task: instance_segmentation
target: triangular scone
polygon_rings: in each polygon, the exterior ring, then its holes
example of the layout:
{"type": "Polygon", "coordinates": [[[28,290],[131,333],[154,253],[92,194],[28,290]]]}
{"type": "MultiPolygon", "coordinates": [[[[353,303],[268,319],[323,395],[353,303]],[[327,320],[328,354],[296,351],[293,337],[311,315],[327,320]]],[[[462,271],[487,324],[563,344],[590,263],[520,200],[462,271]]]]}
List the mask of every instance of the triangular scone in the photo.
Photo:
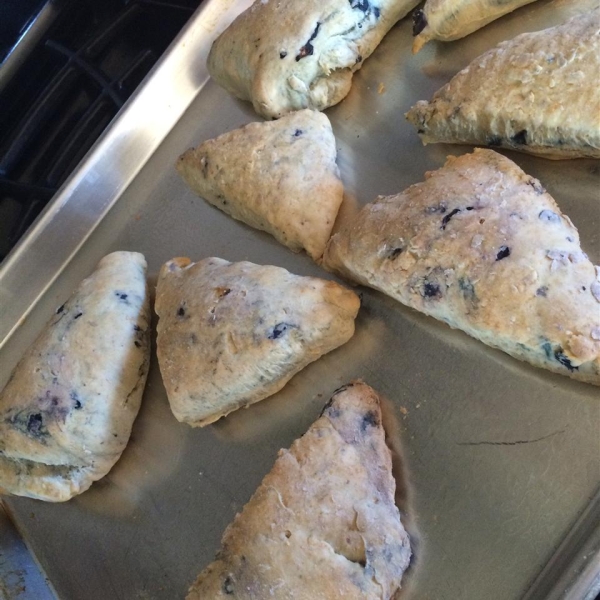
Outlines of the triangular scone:
{"type": "Polygon", "coordinates": [[[308,108],[322,110],[341,101],[350,91],[353,74],[373,52],[393,25],[417,5],[419,0],[256,0],[252,6],[240,15],[214,42],[208,58],[208,68],[211,75],[219,85],[238,98],[252,102],[257,113],[267,118],[278,118],[292,111],[308,108]]]}
{"type": "Polygon", "coordinates": [[[298,252],[304,249],[315,260],[321,259],[343,198],[343,187],[336,161],[336,144],[330,123],[326,115],[305,109],[275,122],[254,123],[222,135],[184,153],[177,163],[177,169],[190,187],[199,195],[231,216],[259,230],[267,231],[281,243],[298,252]]]}
{"type": "Polygon", "coordinates": [[[414,21],[413,33],[416,37],[413,44],[413,53],[418,52],[429,40],[450,41],[460,39],[472,33],[504,15],[509,13],[524,5],[531,3],[536,0],[427,0],[423,8],[416,11],[413,17],[414,21]]]}
{"type": "Polygon", "coordinates": [[[395,483],[391,469],[391,454],[386,444],[378,395],[363,382],[353,382],[339,389],[326,406],[320,418],[287,450],[281,450],[273,468],[245,507],[225,531],[218,558],[203,571],[190,591],[187,600],[211,600],[234,598],[238,600],[288,600],[391,600],[399,590],[402,577],[409,564],[411,554],[409,537],[400,521],[400,514],[394,502],[395,483]]]}
{"type": "Polygon", "coordinates": [[[577,230],[537,180],[527,175],[510,160],[490,150],[477,150],[473,153],[450,159],[443,168],[427,174],[425,182],[414,185],[396,196],[381,197],[363,209],[346,229],[332,237],[324,258],[324,265],[353,280],[380,290],[404,304],[434,317],[524,361],[589,383],[600,384],[600,291],[599,272],[581,249],[577,230]]]}
{"type": "Polygon", "coordinates": [[[360,303],[357,295],[332,281],[294,275],[280,267],[255,265],[249,262],[232,263],[218,258],[208,258],[195,264],[185,258],[175,258],[164,265],[159,275],[155,308],[159,317],[157,347],[160,368],[172,411],[178,420],[196,426],[204,426],[241,407],[250,405],[277,392],[300,370],[323,355],[348,341],[354,333],[354,322],[360,303]]]}
{"type": "Polygon", "coordinates": [[[103,258],[91,276],[82,282],[70,299],[58,309],[43,331],[18,364],[0,396],[0,491],[50,501],[65,501],[89,488],[91,484],[108,473],[127,445],[133,423],[139,409],[149,362],[149,300],[145,282],[146,261],[140,253],[116,252],[103,258]]]}
{"type": "Polygon", "coordinates": [[[533,33],[527,33],[503,43],[477,58],[435,94],[431,102],[420,101],[405,115],[417,130],[425,144],[438,142],[498,146],[555,159],[586,157],[600,158],[600,87],[597,82],[600,71],[600,10],[596,9],[584,16],[579,16],[560,26],[533,33]]]}

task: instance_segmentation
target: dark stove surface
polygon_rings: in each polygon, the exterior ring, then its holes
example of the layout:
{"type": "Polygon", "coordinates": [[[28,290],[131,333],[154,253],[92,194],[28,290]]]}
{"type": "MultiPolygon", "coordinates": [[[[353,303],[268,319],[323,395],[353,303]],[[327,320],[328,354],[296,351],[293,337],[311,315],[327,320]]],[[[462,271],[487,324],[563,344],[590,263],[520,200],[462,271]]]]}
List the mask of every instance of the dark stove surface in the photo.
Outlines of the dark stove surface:
{"type": "Polygon", "coordinates": [[[6,56],[17,41],[27,24],[39,11],[44,2],[41,0],[4,0],[0,5],[0,63],[3,62],[6,56]]]}
{"type": "Polygon", "coordinates": [[[0,261],[6,256],[135,89],[191,15],[201,0],[54,0],[43,2],[28,0],[2,0],[0,10],[0,97],[0,261]]]}

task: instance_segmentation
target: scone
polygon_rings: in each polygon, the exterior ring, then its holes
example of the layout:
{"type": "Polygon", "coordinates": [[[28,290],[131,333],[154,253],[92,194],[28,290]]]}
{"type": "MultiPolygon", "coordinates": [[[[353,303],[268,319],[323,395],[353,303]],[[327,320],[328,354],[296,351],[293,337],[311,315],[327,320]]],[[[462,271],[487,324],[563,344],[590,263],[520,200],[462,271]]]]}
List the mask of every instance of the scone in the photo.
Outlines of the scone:
{"type": "Polygon", "coordinates": [[[273,468],[243,510],[226,529],[217,559],[202,572],[190,590],[187,600],[227,599],[246,600],[317,600],[389,600],[395,597],[411,558],[410,540],[401,522],[401,516],[394,502],[395,483],[391,470],[391,455],[386,443],[378,395],[368,385],[357,381],[340,388],[325,407],[320,418],[287,450],[281,450],[273,468]]]}
{"type": "Polygon", "coordinates": [[[354,333],[354,320],[361,304],[356,294],[333,282],[310,277],[296,276],[279,267],[255,265],[249,262],[232,263],[218,258],[209,258],[193,264],[187,258],[176,258],[164,264],[158,279],[155,308],[159,317],[157,347],[160,368],[172,411],[178,420],[194,426],[204,426],[241,407],[248,406],[277,392],[300,370],[323,355],[348,341],[354,333]]]}
{"type": "Polygon", "coordinates": [[[139,409],[148,369],[150,347],[149,332],[149,300],[145,282],[146,261],[140,253],[116,252],[103,258],[91,276],[82,282],[70,299],[58,309],[43,331],[18,364],[0,396],[0,488],[2,492],[49,501],[65,501],[89,488],[92,483],[106,475],[121,455],[128,442],[132,426],[139,409]]]}
{"type": "Polygon", "coordinates": [[[427,174],[425,182],[414,185],[396,196],[382,197],[364,207],[348,227],[332,237],[325,255],[324,265],[353,280],[380,290],[406,305],[443,321],[508,354],[537,366],[589,383],[600,385],[600,290],[599,271],[581,249],[577,230],[538,181],[527,175],[510,160],[490,150],[477,150],[473,153],[450,159],[443,168],[427,174]]]}
{"type": "Polygon", "coordinates": [[[341,101],[349,93],[353,74],[372,53],[392,26],[418,4],[418,0],[275,0],[256,0],[253,5],[239,16],[214,42],[208,58],[208,68],[211,75],[219,85],[238,98],[251,101],[257,113],[268,118],[278,118],[292,111],[307,108],[322,110],[341,101]]]}
{"type": "Polygon", "coordinates": [[[600,158],[600,87],[597,82],[600,71],[600,8],[577,17],[560,26],[533,33],[527,33],[501,44],[476,59],[435,94],[431,102],[419,101],[405,116],[414,125],[425,144],[438,142],[498,146],[555,159],[585,157],[600,158]]]}
{"type": "Polygon", "coordinates": [[[177,162],[177,170],[195,193],[233,217],[259,230],[266,231],[297,253],[303,249],[315,260],[320,260],[331,233],[343,196],[343,187],[337,165],[335,140],[328,117],[315,111],[303,110],[275,122],[254,123],[222,135],[184,153],[177,162]]]}
{"type": "Polygon", "coordinates": [[[531,3],[536,0],[427,0],[423,8],[416,11],[413,17],[414,21],[413,33],[415,37],[413,45],[413,53],[418,52],[429,40],[450,41],[460,39],[470,34],[502,16],[511,12],[522,6],[531,3]]]}

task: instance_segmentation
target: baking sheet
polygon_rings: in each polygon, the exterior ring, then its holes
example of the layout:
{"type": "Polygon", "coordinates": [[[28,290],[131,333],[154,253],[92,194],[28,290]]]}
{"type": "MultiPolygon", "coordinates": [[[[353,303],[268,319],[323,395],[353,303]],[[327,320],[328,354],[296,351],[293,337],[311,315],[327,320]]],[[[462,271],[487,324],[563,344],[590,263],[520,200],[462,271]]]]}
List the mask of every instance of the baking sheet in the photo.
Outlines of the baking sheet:
{"type": "MultiPolygon", "coordinates": [[[[600,483],[600,410],[599,389],[530,367],[370,290],[365,290],[354,339],[304,370],[277,395],[199,431],[177,423],[170,412],[155,357],[152,363],[142,408],[124,456],[106,478],[69,503],[53,505],[20,498],[5,499],[6,507],[62,600],[181,599],[199,571],[214,558],[223,531],[272,466],[278,449],[289,446],[316,418],[332,391],[352,378],[361,377],[389,399],[398,420],[420,538],[418,559],[405,597],[425,600],[464,599],[508,600],[577,597],[585,574],[591,583],[600,571],[597,491],[600,483]]],[[[172,167],[182,150],[257,118],[249,105],[236,101],[209,80],[200,90],[181,119],[123,187],[102,187],[115,173],[99,168],[93,173],[96,190],[107,197],[107,211],[96,219],[71,256],[61,259],[36,299],[3,313],[2,329],[9,332],[0,351],[0,383],[5,383],[13,366],[52,313],[107,252],[122,249],[144,252],[152,279],[167,258],[186,255],[195,260],[210,256],[283,266],[294,273],[330,277],[303,255],[293,254],[270,237],[230,219],[188,191],[172,167]]],[[[539,0],[457,43],[428,45],[416,58],[410,54],[410,20],[395,27],[355,77],[351,94],[328,112],[338,143],[340,168],[347,192],[345,215],[381,194],[393,194],[422,179],[425,171],[440,167],[448,154],[461,154],[470,148],[438,145],[424,147],[402,116],[416,100],[425,99],[476,56],[505,38],[559,23],[570,14],[598,3],[585,1],[539,0]]],[[[579,229],[584,249],[595,263],[600,262],[600,163],[589,160],[555,162],[507,152],[527,172],[538,177],[579,229]]],[[[212,0],[173,48],[185,48],[186,35],[209,41],[246,2],[212,0]]],[[[58,211],[45,216],[58,232],[64,215],[58,211]]],[[[197,75],[181,65],[182,86],[197,75]]],[[[127,135],[145,137],[134,126],[127,135]]],[[[76,209],[86,215],[85,198],[76,209]]],[[[126,170],[127,165],[116,163],[111,168],[126,170]]],[[[150,127],[154,113],[145,114],[150,127]]]]}

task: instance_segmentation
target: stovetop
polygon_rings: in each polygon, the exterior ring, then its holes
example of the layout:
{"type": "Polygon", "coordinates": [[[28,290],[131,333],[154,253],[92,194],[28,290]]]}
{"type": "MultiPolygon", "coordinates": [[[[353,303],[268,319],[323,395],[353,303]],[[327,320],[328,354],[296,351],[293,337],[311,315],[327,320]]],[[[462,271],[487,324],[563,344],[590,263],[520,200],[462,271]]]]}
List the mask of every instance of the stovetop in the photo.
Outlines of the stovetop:
{"type": "MultiPolygon", "coordinates": [[[[36,219],[55,193],[113,118],[200,4],[201,0],[0,0],[0,263],[36,219]]],[[[0,596],[28,600],[49,600],[55,597],[0,504],[0,596]]]]}
{"type": "Polygon", "coordinates": [[[201,0],[1,0],[0,5],[0,163],[0,261],[6,256],[117,113],[198,6],[201,0]]]}

